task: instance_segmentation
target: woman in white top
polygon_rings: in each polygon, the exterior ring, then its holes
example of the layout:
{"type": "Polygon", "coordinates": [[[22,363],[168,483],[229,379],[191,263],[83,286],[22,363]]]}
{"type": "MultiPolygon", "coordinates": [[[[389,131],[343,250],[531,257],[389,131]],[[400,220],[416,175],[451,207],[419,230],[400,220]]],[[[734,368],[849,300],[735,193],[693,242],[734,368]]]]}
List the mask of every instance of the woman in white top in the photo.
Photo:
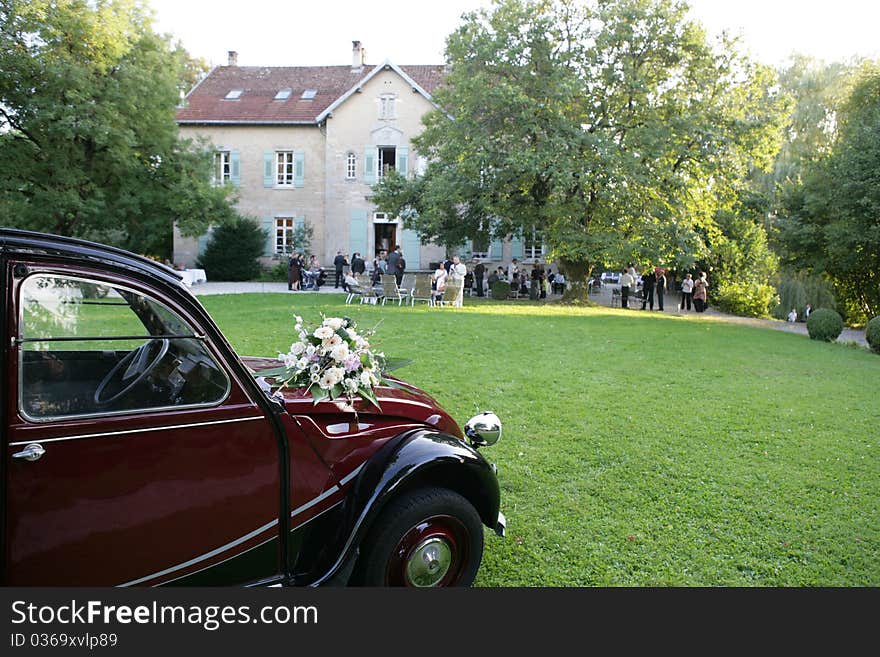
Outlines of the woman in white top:
{"type": "Polygon", "coordinates": [[[681,310],[691,310],[693,289],[694,282],[691,274],[687,274],[685,279],[682,282],[682,295],[680,307],[681,310]]]}
{"type": "Polygon", "coordinates": [[[442,262],[440,263],[433,274],[433,279],[435,286],[433,293],[435,299],[440,299],[446,286],[446,282],[448,274],[442,262]]]}

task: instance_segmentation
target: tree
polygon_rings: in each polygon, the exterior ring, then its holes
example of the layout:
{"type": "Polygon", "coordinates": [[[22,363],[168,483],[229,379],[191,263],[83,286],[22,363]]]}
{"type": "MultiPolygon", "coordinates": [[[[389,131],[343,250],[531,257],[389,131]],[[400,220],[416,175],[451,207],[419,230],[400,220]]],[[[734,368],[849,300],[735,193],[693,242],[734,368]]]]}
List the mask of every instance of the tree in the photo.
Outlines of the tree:
{"type": "Polygon", "coordinates": [[[850,320],[862,320],[880,313],[880,64],[865,63],[861,69],[850,94],[839,110],[837,133],[829,154],[808,169],[802,186],[791,189],[787,199],[788,214],[781,222],[781,235],[792,261],[808,271],[829,274],[850,320]]]}
{"type": "Polygon", "coordinates": [[[685,267],[705,252],[705,238],[719,234],[714,213],[735,203],[737,186],[752,166],[768,167],[777,146],[783,105],[770,86],[771,72],[738,55],[731,42],[724,40],[713,50],[699,25],[686,20],[687,5],[669,0],[603,0],[598,2],[498,0],[492,9],[471,13],[447,40],[448,77],[434,97],[440,108],[425,117],[425,130],[413,143],[430,161],[423,179],[404,181],[393,175],[380,182],[374,201],[384,210],[399,214],[425,238],[448,243],[487,234],[500,239],[539,227],[550,249],[549,257],[564,266],[577,296],[592,263],[635,261],[685,267]]]}
{"type": "Polygon", "coordinates": [[[204,252],[197,262],[198,266],[204,269],[212,279],[227,281],[242,281],[254,279],[260,273],[261,267],[257,258],[262,254],[267,235],[255,220],[243,216],[215,227],[204,252]]]}
{"type": "Polygon", "coordinates": [[[0,0],[0,210],[7,225],[93,239],[159,257],[170,257],[173,221],[188,235],[201,234],[209,224],[227,220],[235,215],[228,202],[229,189],[210,186],[210,158],[204,145],[180,141],[174,117],[180,87],[200,66],[151,30],[151,17],[142,2],[131,0],[0,0]]]}

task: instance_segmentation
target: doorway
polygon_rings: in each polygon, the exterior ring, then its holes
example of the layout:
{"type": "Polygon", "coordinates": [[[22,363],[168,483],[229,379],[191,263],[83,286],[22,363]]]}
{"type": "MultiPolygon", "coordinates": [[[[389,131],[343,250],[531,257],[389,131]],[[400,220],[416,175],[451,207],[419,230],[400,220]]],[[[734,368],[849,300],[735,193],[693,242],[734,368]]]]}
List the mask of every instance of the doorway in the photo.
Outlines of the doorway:
{"type": "Polygon", "coordinates": [[[375,255],[377,256],[381,250],[384,250],[390,254],[396,243],[396,233],[397,223],[374,223],[374,233],[375,255]]]}

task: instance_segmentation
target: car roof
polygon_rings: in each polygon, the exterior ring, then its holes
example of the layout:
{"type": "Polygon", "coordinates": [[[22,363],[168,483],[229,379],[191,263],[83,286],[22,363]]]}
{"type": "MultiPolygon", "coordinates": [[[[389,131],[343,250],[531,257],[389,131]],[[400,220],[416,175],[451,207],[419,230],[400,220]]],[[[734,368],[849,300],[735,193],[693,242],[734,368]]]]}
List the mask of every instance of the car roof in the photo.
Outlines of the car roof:
{"type": "Polygon", "coordinates": [[[183,277],[169,266],[122,249],[82,239],[24,230],[8,228],[0,228],[0,252],[4,253],[36,254],[67,258],[84,262],[92,262],[112,265],[151,276],[156,276],[172,284],[179,284],[183,277]]]}

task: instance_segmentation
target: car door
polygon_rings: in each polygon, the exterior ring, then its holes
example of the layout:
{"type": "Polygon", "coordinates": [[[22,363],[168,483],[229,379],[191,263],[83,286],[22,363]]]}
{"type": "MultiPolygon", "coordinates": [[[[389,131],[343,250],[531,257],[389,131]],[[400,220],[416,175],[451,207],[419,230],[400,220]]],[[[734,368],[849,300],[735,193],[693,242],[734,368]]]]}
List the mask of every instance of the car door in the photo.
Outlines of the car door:
{"type": "Polygon", "coordinates": [[[13,262],[8,265],[8,349],[3,441],[6,481],[4,581],[6,585],[152,585],[187,581],[202,584],[240,584],[280,573],[278,541],[279,486],[278,445],[269,421],[229,370],[223,354],[181,307],[164,298],[160,290],[133,280],[111,278],[87,269],[13,262]]]}

